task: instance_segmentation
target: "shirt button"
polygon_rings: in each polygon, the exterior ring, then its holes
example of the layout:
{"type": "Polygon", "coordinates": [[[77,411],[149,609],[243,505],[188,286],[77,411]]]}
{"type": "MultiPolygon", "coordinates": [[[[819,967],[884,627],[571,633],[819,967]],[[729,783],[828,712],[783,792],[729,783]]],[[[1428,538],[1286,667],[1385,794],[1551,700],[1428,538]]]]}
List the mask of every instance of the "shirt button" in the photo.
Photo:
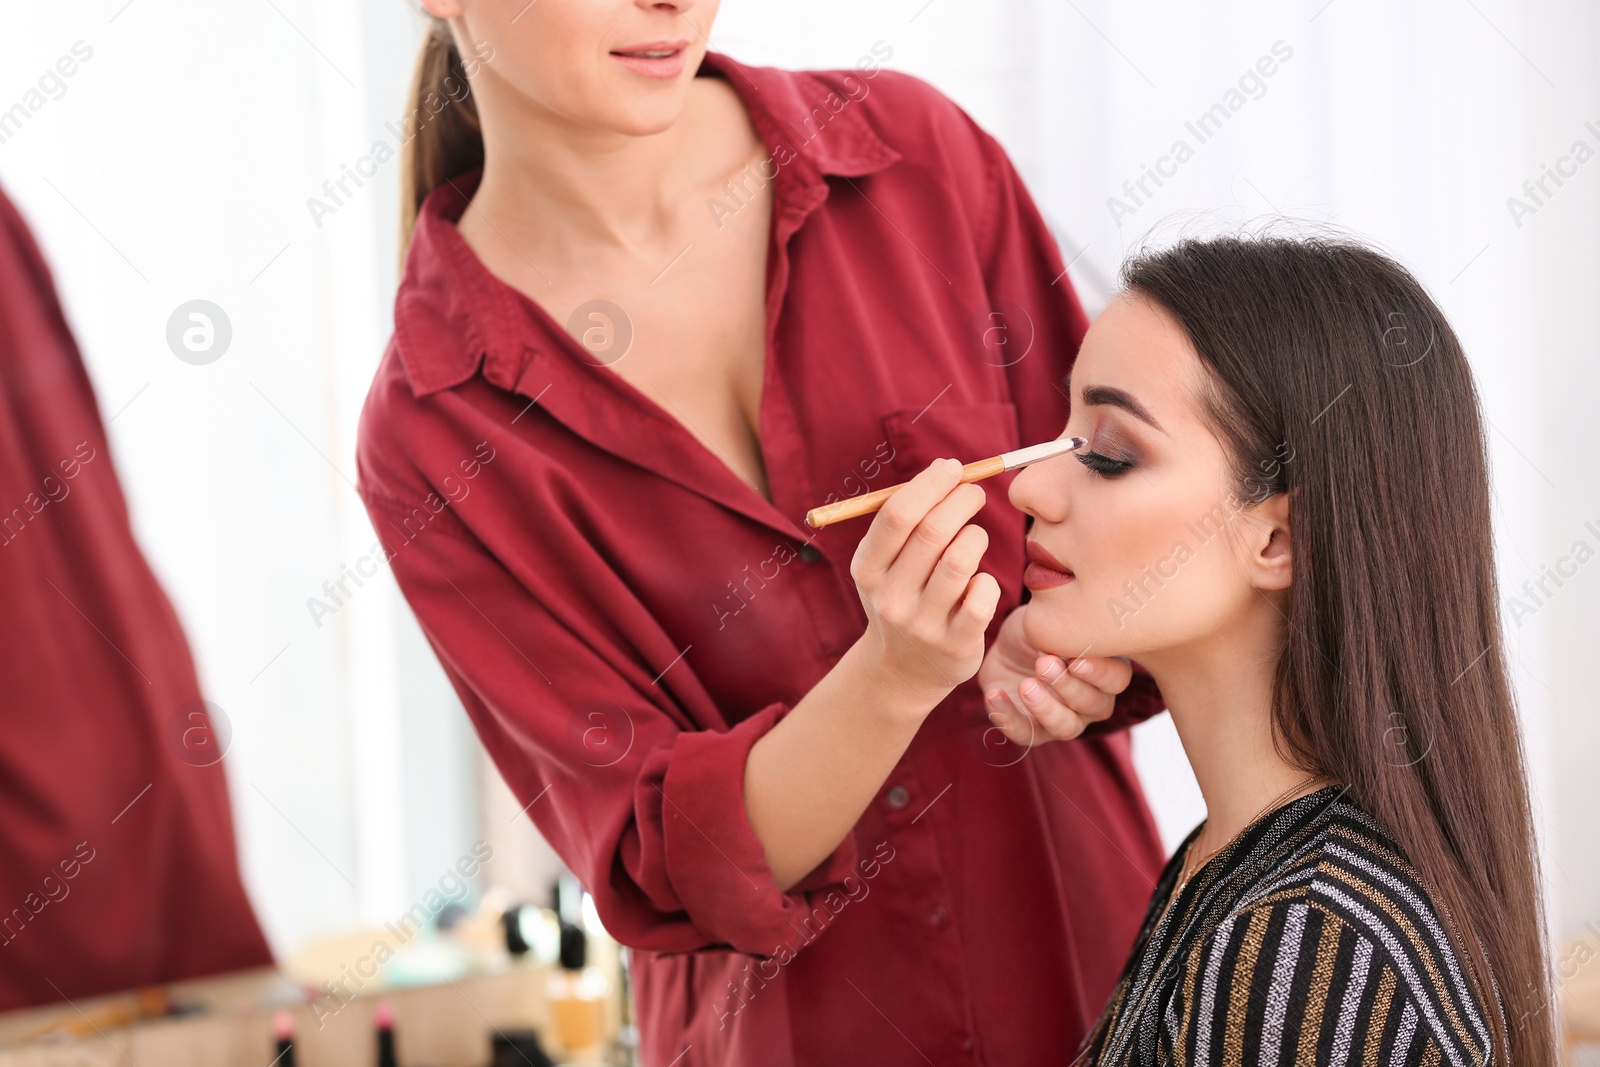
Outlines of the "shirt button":
{"type": "Polygon", "coordinates": [[[818,561],[821,557],[820,550],[813,544],[808,542],[800,545],[798,553],[801,560],[808,563],[813,563],[818,561]]]}
{"type": "Polygon", "coordinates": [[[894,809],[904,809],[910,801],[910,793],[905,787],[897,785],[889,790],[886,796],[887,803],[894,809]]]}
{"type": "Polygon", "coordinates": [[[947,914],[941,906],[935,905],[929,912],[928,920],[930,924],[936,927],[944,925],[947,920],[947,914]]]}
{"type": "Polygon", "coordinates": [[[970,1052],[974,1049],[975,1045],[973,1040],[970,1036],[963,1039],[961,1043],[961,1047],[963,1051],[970,1052]]]}

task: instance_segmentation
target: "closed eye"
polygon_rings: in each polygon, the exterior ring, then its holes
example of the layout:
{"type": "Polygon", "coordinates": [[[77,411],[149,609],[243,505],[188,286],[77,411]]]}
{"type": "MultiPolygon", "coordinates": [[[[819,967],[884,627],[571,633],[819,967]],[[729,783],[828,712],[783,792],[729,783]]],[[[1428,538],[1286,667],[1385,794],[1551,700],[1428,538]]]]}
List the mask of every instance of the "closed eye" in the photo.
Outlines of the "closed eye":
{"type": "Polygon", "coordinates": [[[1099,475],[1107,477],[1116,477],[1130,469],[1135,465],[1130,461],[1113,459],[1091,451],[1085,451],[1079,450],[1071,454],[1093,472],[1099,475]]]}

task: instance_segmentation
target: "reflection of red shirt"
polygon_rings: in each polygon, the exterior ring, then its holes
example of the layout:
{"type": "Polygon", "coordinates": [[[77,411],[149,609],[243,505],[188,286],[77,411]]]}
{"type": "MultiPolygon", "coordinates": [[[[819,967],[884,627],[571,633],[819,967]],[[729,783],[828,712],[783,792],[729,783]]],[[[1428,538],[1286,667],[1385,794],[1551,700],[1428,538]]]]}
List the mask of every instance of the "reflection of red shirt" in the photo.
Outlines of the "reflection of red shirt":
{"type": "Polygon", "coordinates": [[[200,694],[190,651],[176,616],[134,540],[94,396],[40,252],[12,203],[0,193],[0,601],[6,612],[0,659],[4,714],[0,738],[0,1011],[272,962],[271,956],[240,882],[224,770],[192,743],[208,723],[187,718],[200,694]]]}
{"type": "MultiPolygon", "coordinates": [[[[398,581],[495,761],[541,831],[591,891],[608,931],[629,946],[649,1067],[719,1064],[1056,1064],[1067,1060],[1113,988],[1162,862],[1162,850],[1130,764],[1126,731],[1037,748],[993,747],[976,682],[963,683],[932,714],[850,837],[791,893],[778,891],[742,807],[745,754],[861,636],[866,621],[847,567],[868,519],[807,531],[802,516],[811,506],[906,479],[941,454],[972,460],[1057,436],[1067,416],[1060,382],[1087,326],[1048,231],[998,144],[928,85],[899,73],[797,72],[746,66],[712,53],[699,73],[729,77],[777,161],[767,305],[769,345],[759,433],[775,505],[766,501],[655,400],[596,362],[540,307],[490,274],[454,229],[481,170],[439,188],[424,203],[395,305],[395,329],[360,420],[357,479],[398,581]]],[[[988,568],[1005,591],[994,625],[1019,602],[1025,517],[1007,503],[1005,475],[987,481],[988,568]]],[[[1162,707],[1147,673],[1118,704],[1123,725],[1162,707]]]]}

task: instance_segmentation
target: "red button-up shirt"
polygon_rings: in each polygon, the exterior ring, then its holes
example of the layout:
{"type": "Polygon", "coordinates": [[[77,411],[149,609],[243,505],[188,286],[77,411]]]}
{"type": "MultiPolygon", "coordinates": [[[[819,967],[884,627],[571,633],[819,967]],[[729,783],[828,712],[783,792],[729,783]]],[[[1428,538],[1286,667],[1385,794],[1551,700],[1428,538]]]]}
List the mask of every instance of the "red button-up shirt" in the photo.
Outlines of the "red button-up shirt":
{"type": "Polygon", "coordinates": [[[0,741],[0,1012],[235,969],[269,965],[272,956],[241,882],[221,752],[227,738],[205,710],[189,646],[173,609],[135,541],[96,399],[42,255],[16,207],[0,192],[0,603],[6,607],[0,661],[4,710],[0,741]]]}
{"type": "MultiPolygon", "coordinates": [[[[482,174],[476,170],[432,192],[421,210],[395,306],[395,329],[359,423],[358,483],[395,575],[497,765],[543,834],[590,890],[607,930],[634,950],[632,972],[648,1065],[1053,1064],[1067,1060],[1112,990],[1164,857],[1118,726],[1159,711],[1161,698],[1142,671],[1120,701],[1113,728],[1027,752],[992,733],[976,682],[963,683],[931,714],[869,808],[831,857],[788,893],[778,889],[742,804],[746,755],[863,633],[866,619],[847,570],[866,518],[811,531],[802,520],[809,507],[907,479],[939,455],[974,460],[1059,435],[1068,411],[1061,384],[1087,326],[1051,236],[998,143],[925,82],[895,72],[788,72],[708,54],[699,75],[726,77],[743,99],[776,164],[766,292],[767,352],[758,432],[774,502],[761,496],[663,407],[593,358],[539,305],[490,274],[453,227],[482,174]]],[[[1004,475],[986,481],[987,566],[1004,590],[993,628],[1021,601],[1025,516],[1008,504],[1004,475]]]]}

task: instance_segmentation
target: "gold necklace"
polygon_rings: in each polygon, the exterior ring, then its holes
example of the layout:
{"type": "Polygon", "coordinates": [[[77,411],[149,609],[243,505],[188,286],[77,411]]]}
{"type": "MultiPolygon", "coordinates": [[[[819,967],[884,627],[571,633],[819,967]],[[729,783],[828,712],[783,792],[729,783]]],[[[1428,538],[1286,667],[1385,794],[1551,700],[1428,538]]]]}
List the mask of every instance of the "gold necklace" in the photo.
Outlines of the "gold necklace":
{"type": "Polygon", "coordinates": [[[1314,773],[1273,798],[1263,807],[1231,838],[1207,852],[1196,861],[1190,861],[1198,835],[1185,847],[1184,858],[1178,876],[1163,912],[1163,918],[1183,890],[1210,858],[1237,839],[1269,811],[1292,799],[1303,790],[1323,777],[1321,773],[1314,773]]]}

